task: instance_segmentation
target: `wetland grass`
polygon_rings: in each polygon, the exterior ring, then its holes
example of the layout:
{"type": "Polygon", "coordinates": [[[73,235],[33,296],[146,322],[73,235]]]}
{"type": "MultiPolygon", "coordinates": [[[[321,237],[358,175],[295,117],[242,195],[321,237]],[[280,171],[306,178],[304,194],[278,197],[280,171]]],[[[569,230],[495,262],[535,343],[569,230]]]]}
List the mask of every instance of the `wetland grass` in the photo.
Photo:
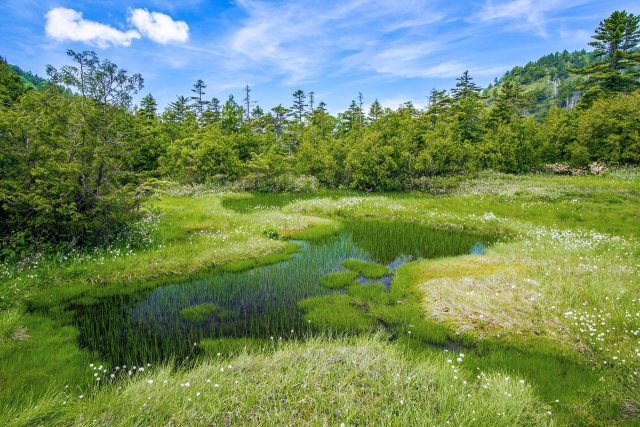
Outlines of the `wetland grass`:
{"type": "Polygon", "coordinates": [[[342,265],[346,268],[363,276],[369,279],[378,279],[384,276],[389,275],[393,272],[388,266],[378,264],[373,262],[369,262],[356,259],[348,259],[343,261],[342,265]]]}
{"type": "Polygon", "coordinates": [[[352,285],[357,284],[357,279],[358,273],[351,271],[339,271],[341,272],[330,273],[321,277],[319,282],[324,286],[331,289],[342,289],[352,285]]]}
{"type": "Polygon", "coordinates": [[[224,320],[229,317],[229,312],[216,305],[208,303],[204,303],[184,308],[180,312],[181,317],[192,322],[200,322],[214,318],[220,320],[224,320]]]}

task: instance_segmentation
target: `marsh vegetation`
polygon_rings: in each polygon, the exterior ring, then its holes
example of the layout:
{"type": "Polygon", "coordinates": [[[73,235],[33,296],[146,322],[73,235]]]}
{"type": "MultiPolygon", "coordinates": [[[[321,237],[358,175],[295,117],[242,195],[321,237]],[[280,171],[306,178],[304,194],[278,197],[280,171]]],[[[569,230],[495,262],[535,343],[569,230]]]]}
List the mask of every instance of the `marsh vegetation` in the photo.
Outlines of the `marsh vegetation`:
{"type": "Polygon", "coordinates": [[[89,416],[106,423],[126,425],[132,418],[143,417],[150,423],[164,422],[169,412],[186,421],[194,409],[204,415],[192,419],[194,423],[221,422],[243,401],[235,420],[292,420],[267,410],[257,396],[271,393],[299,419],[312,424],[322,417],[339,422],[371,422],[379,410],[362,413],[348,402],[349,395],[376,407],[375,395],[391,399],[378,409],[391,417],[388,423],[466,421],[480,425],[500,410],[506,423],[624,423],[637,409],[637,298],[634,292],[639,268],[636,225],[640,190],[636,171],[629,170],[598,177],[517,177],[489,173],[467,183],[450,196],[354,194],[291,198],[274,194],[271,208],[265,209],[268,196],[243,193],[168,195],[154,197],[147,221],[150,245],[135,249],[119,248],[65,258],[44,256],[20,267],[4,264],[2,302],[11,310],[3,312],[0,354],[4,422],[19,425],[67,423],[89,416]],[[300,380],[310,405],[297,406],[284,393],[283,371],[293,363],[302,371],[286,371],[300,380]],[[396,372],[411,381],[395,391],[366,379],[380,369],[396,372]],[[433,376],[429,387],[449,393],[418,398],[412,385],[428,372],[433,376]],[[314,382],[315,375],[335,378],[344,375],[341,359],[352,365],[336,404],[335,381],[314,382]],[[140,398],[140,405],[129,406],[120,422],[109,405],[125,405],[140,398]],[[226,379],[227,365],[245,367],[226,379]],[[211,392],[227,397],[212,407],[211,392]],[[304,354],[324,355],[313,363],[304,354]],[[419,414],[416,408],[439,408],[419,414]]]}

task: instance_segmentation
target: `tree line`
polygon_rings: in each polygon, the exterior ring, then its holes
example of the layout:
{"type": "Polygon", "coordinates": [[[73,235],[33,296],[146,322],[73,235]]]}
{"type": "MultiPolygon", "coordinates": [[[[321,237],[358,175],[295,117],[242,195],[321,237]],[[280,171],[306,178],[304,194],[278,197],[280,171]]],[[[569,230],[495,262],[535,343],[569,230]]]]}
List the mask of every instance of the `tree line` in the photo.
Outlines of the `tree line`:
{"type": "Polygon", "coordinates": [[[38,89],[24,84],[9,64],[0,62],[0,243],[4,249],[26,242],[62,242],[69,247],[110,242],[131,224],[144,197],[143,184],[163,179],[181,183],[235,184],[237,188],[261,191],[295,191],[318,186],[376,191],[422,190],[436,177],[467,174],[486,168],[513,174],[540,170],[547,163],[566,163],[579,168],[595,161],[611,165],[640,164],[640,52],[640,17],[622,11],[614,13],[597,27],[588,60],[579,68],[567,67],[561,71],[580,75],[581,101],[572,109],[553,107],[542,115],[530,115],[531,99],[512,75],[494,88],[490,98],[465,71],[450,90],[433,90],[428,96],[428,107],[420,110],[408,102],[395,109],[384,108],[376,99],[366,110],[360,93],[346,111],[333,116],[313,92],[294,91],[291,106],[277,105],[266,112],[251,99],[251,88],[246,86],[244,100],[207,98],[205,81],[197,80],[189,96],[179,96],[160,113],[152,94],[144,96],[136,107],[132,101],[144,85],[140,74],[130,74],[92,52],[67,51],[72,64],[59,68],[47,67],[48,83],[38,89]]]}

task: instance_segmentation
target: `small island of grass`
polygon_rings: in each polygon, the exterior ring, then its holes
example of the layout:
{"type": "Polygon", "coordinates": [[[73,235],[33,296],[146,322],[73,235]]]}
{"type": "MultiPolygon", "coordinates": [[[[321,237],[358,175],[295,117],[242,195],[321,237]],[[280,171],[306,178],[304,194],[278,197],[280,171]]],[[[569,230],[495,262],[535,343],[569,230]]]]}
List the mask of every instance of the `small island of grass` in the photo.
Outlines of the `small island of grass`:
{"type": "Polygon", "coordinates": [[[209,303],[204,303],[196,305],[187,307],[181,310],[180,313],[181,317],[187,320],[195,322],[200,322],[211,318],[215,318],[222,319],[227,316],[228,312],[219,306],[209,303]]]}
{"type": "Polygon", "coordinates": [[[372,262],[355,259],[348,259],[343,261],[342,265],[349,270],[358,273],[367,278],[372,279],[377,279],[387,275],[391,274],[391,269],[387,266],[386,266],[372,262]]]}
{"type": "Polygon", "coordinates": [[[352,271],[339,271],[341,272],[330,273],[321,277],[320,282],[323,286],[334,289],[341,289],[357,283],[357,273],[352,271]]]}

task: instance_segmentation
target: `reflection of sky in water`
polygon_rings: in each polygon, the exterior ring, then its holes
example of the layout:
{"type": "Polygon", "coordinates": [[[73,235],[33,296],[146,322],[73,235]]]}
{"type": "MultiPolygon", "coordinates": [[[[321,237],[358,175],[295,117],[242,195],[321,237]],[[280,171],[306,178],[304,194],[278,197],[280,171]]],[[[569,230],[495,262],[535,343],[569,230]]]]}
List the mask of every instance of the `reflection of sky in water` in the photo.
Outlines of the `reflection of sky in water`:
{"type": "Polygon", "coordinates": [[[474,255],[483,255],[485,254],[487,250],[486,246],[479,242],[476,242],[472,248],[471,250],[471,254],[474,255]]]}

